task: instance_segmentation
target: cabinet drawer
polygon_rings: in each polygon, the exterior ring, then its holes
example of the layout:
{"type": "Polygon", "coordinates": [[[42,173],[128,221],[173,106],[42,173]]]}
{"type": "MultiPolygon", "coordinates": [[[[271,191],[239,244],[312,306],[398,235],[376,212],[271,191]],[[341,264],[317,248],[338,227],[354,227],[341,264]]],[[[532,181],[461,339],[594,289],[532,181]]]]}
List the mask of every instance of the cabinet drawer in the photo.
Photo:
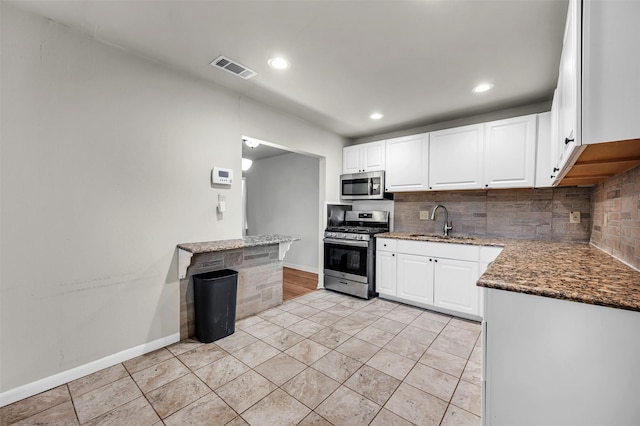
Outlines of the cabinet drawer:
{"type": "Polygon", "coordinates": [[[376,241],[376,249],[379,251],[387,251],[396,252],[397,250],[397,246],[398,240],[394,239],[382,238],[377,238],[376,241]]]}
{"type": "Polygon", "coordinates": [[[398,253],[402,253],[433,257],[454,259],[472,261],[479,261],[479,252],[480,246],[468,245],[449,243],[440,243],[419,241],[403,240],[397,240],[397,249],[398,253]]]}

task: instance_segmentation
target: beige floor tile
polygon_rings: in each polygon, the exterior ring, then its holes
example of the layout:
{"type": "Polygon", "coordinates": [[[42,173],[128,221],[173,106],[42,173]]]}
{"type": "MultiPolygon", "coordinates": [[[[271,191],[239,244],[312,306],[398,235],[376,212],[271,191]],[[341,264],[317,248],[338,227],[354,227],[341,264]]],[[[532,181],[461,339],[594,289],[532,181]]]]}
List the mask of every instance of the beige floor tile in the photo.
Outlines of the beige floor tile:
{"type": "Polygon", "coordinates": [[[311,306],[311,302],[309,305],[302,306],[291,310],[290,313],[301,317],[307,318],[316,314],[320,312],[321,310],[315,306],[311,306]]]}
{"type": "Polygon", "coordinates": [[[124,366],[130,374],[132,374],[142,370],[173,357],[173,354],[165,348],[162,348],[157,350],[141,356],[128,360],[123,363],[124,366]]]}
{"type": "Polygon", "coordinates": [[[232,408],[237,412],[241,413],[276,389],[275,385],[256,372],[251,370],[219,388],[214,392],[219,396],[232,408]]]}
{"type": "Polygon", "coordinates": [[[467,329],[468,330],[480,332],[481,330],[481,324],[480,322],[468,320],[460,318],[452,318],[450,322],[450,324],[459,328],[467,329]]]}
{"type": "Polygon", "coordinates": [[[249,370],[249,367],[244,364],[231,355],[227,355],[219,360],[205,366],[193,372],[208,386],[214,390],[243,374],[249,370]]]}
{"type": "Polygon", "coordinates": [[[374,355],[380,349],[379,347],[354,337],[341,344],[335,350],[352,358],[364,363],[374,355]]]}
{"type": "Polygon", "coordinates": [[[334,349],[341,344],[347,340],[352,337],[345,333],[339,331],[330,327],[326,327],[308,338],[320,344],[329,348],[334,349]]]}
{"type": "Polygon", "coordinates": [[[355,337],[379,347],[383,347],[396,336],[391,333],[372,327],[366,327],[359,332],[353,337],[355,337]]]}
{"type": "Polygon", "coordinates": [[[299,296],[298,298],[284,302],[283,304],[278,306],[278,309],[288,312],[294,309],[301,307],[306,306],[306,303],[300,303],[297,301],[302,299],[299,296]]]}
{"type": "Polygon", "coordinates": [[[301,335],[306,338],[322,330],[325,326],[316,322],[312,321],[308,319],[305,319],[288,327],[289,330],[301,335]]]}
{"type": "Polygon", "coordinates": [[[86,423],[87,426],[119,426],[131,423],[132,419],[135,419],[136,426],[150,426],[161,420],[158,416],[145,397],[139,397],[104,414],[86,423]]]}
{"type": "Polygon", "coordinates": [[[349,297],[348,298],[341,302],[340,303],[341,306],[343,306],[356,309],[360,309],[370,304],[372,300],[366,300],[357,298],[349,297]]]}
{"type": "Polygon", "coordinates": [[[466,411],[453,405],[449,405],[442,422],[440,426],[481,426],[481,419],[480,417],[466,411]]]}
{"type": "Polygon", "coordinates": [[[225,425],[226,426],[247,426],[248,424],[242,417],[238,416],[230,422],[225,425]]]}
{"type": "MultiPolygon", "coordinates": [[[[230,353],[236,351],[257,341],[257,338],[241,330],[236,330],[233,334],[222,339],[216,341],[215,344],[224,350],[230,353]]],[[[265,322],[262,319],[261,322],[265,322]]]]}
{"type": "Polygon", "coordinates": [[[329,326],[336,322],[342,318],[341,316],[330,313],[326,311],[323,311],[308,318],[310,320],[324,326],[329,326]]]}
{"type": "Polygon", "coordinates": [[[8,424],[16,422],[32,416],[36,414],[71,400],[67,385],[63,385],[41,393],[0,408],[0,424],[8,424]]]}
{"type": "Polygon", "coordinates": [[[259,323],[265,321],[265,320],[256,315],[253,315],[236,321],[236,333],[238,329],[243,330],[246,328],[259,323]]]}
{"type": "Polygon", "coordinates": [[[379,405],[365,398],[359,394],[344,386],[342,386],[332,394],[316,408],[316,412],[335,426],[351,426],[368,425],[373,419],[381,408],[379,405]]]}
{"type": "Polygon", "coordinates": [[[406,327],[406,324],[383,317],[382,317],[377,320],[371,324],[371,326],[391,333],[396,334],[406,327]]]}
{"type": "Polygon", "coordinates": [[[296,375],[308,367],[294,358],[284,353],[281,353],[254,368],[259,373],[276,385],[279,386],[283,384],[296,375]]]}
{"type": "Polygon", "coordinates": [[[252,426],[271,426],[275,425],[290,426],[296,425],[310,413],[310,409],[280,389],[277,389],[270,394],[242,413],[242,417],[252,426]]]}
{"type": "Polygon", "coordinates": [[[315,408],[334,391],[341,385],[338,382],[318,371],[309,367],[287,382],[282,387],[282,389],[311,409],[315,408]]]}
{"type": "Polygon", "coordinates": [[[194,349],[204,344],[198,341],[199,340],[189,338],[176,343],[169,346],[167,348],[172,354],[176,356],[194,349]]]}
{"type": "Polygon", "coordinates": [[[473,347],[480,334],[480,330],[470,330],[453,326],[450,322],[446,327],[442,330],[441,335],[466,345],[473,347]]]}
{"type": "Polygon", "coordinates": [[[439,334],[409,325],[398,334],[401,338],[402,337],[406,338],[418,343],[429,346],[436,338],[439,334]]]}
{"type": "Polygon", "coordinates": [[[473,362],[469,361],[465,367],[461,379],[479,385],[481,385],[482,378],[481,365],[473,362]]]}
{"type": "Polygon", "coordinates": [[[446,324],[450,322],[452,318],[451,316],[444,314],[436,312],[426,310],[419,315],[423,317],[446,324]]]}
{"type": "Polygon", "coordinates": [[[244,331],[259,339],[263,339],[268,336],[282,330],[283,328],[279,326],[268,321],[268,318],[267,321],[256,324],[252,326],[246,328],[244,331]]]}
{"type": "Polygon", "coordinates": [[[121,379],[94,390],[81,395],[73,400],[79,421],[83,423],[108,412],[143,395],[130,376],[121,379]]]}
{"type": "Polygon", "coordinates": [[[354,320],[349,317],[346,317],[334,323],[331,327],[339,331],[352,336],[359,332],[367,326],[358,321],[354,320]]]}
{"type": "MultiPolygon", "coordinates": [[[[359,312],[364,312],[372,314],[380,317],[391,311],[391,310],[395,308],[395,305],[387,305],[389,306],[382,305],[374,301],[365,307],[361,308],[359,312]]],[[[380,300],[382,299],[377,299],[380,300]]]]}
{"type": "Polygon", "coordinates": [[[140,371],[132,375],[132,377],[142,392],[146,393],[161,386],[189,373],[191,371],[183,365],[177,358],[172,358],[167,360],[146,369],[140,371]]]}
{"type": "Polygon", "coordinates": [[[178,356],[178,359],[193,371],[222,358],[228,354],[226,352],[214,343],[209,343],[178,356]]]}
{"type": "Polygon", "coordinates": [[[408,324],[415,320],[419,313],[420,312],[407,312],[395,309],[384,315],[384,318],[390,319],[404,324],[408,324]]]}
{"type": "Polygon", "coordinates": [[[284,351],[289,348],[296,344],[305,339],[305,337],[290,330],[284,329],[269,336],[262,340],[272,346],[281,351],[284,351]]]}
{"type": "Polygon", "coordinates": [[[470,358],[469,356],[469,361],[478,364],[482,365],[482,353],[483,351],[481,347],[475,346],[474,345],[474,350],[473,348],[470,358]]]}
{"type": "Polygon", "coordinates": [[[113,366],[88,375],[68,383],[69,391],[72,397],[76,397],[83,394],[128,376],[129,374],[122,364],[117,364],[113,366]]]}
{"type": "Polygon", "coordinates": [[[304,319],[303,317],[293,314],[289,312],[284,312],[280,314],[272,317],[268,319],[268,321],[275,324],[285,328],[294,324],[304,319]]]}
{"type": "Polygon", "coordinates": [[[325,312],[331,313],[342,317],[345,317],[355,312],[356,310],[357,309],[338,304],[332,307],[325,310],[325,312]]]}
{"type": "Polygon", "coordinates": [[[262,341],[258,341],[251,344],[232,353],[233,356],[245,364],[252,368],[256,367],[258,365],[279,354],[280,351],[262,341]]]}
{"type": "Polygon", "coordinates": [[[383,348],[392,352],[410,359],[416,361],[422,356],[427,349],[428,346],[413,341],[404,337],[396,336],[388,343],[383,348]]]}
{"type": "Polygon", "coordinates": [[[443,400],[449,402],[459,381],[458,378],[422,364],[418,363],[405,378],[404,382],[443,400]]]}
{"type": "Polygon", "coordinates": [[[333,426],[327,420],[323,418],[315,412],[312,412],[299,423],[298,426],[333,426]]]}
{"type": "Polygon", "coordinates": [[[466,363],[465,359],[459,357],[433,348],[429,348],[422,357],[419,362],[454,376],[459,377],[461,376],[466,363]]]}
{"type": "Polygon", "coordinates": [[[314,368],[335,380],[341,383],[347,379],[362,366],[362,363],[341,353],[335,351],[331,351],[312,365],[314,368]]]}
{"type": "Polygon", "coordinates": [[[347,317],[348,318],[359,322],[366,326],[368,326],[379,319],[379,317],[374,314],[362,311],[363,310],[358,310],[352,314],[347,317]]]}
{"type": "Polygon", "coordinates": [[[441,332],[445,328],[446,324],[435,320],[425,316],[420,315],[416,318],[410,324],[411,326],[420,328],[437,334],[441,332]]]}
{"type": "Polygon", "coordinates": [[[413,426],[414,424],[406,420],[383,407],[369,426],[413,426]]]}
{"type": "Polygon", "coordinates": [[[458,385],[454,393],[451,403],[472,413],[479,416],[481,415],[481,389],[479,385],[474,384],[461,380],[458,385]]]}
{"type": "Polygon", "coordinates": [[[384,407],[397,415],[417,425],[432,426],[438,426],[445,413],[447,406],[445,402],[437,398],[407,384],[402,383],[384,407]]]}
{"type": "Polygon", "coordinates": [[[346,386],[360,394],[366,398],[382,406],[390,397],[401,382],[401,381],[364,364],[360,369],[351,376],[344,384],[346,386]]]}
{"type": "Polygon", "coordinates": [[[259,317],[267,320],[272,317],[276,316],[280,314],[285,311],[283,311],[277,307],[273,307],[275,308],[268,309],[257,314],[259,317]]]}
{"type": "Polygon", "coordinates": [[[445,336],[441,334],[434,341],[429,348],[435,349],[455,355],[461,358],[468,359],[470,355],[473,348],[473,344],[463,343],[459,341],[445,336]]]}
{"type": "Polygon", "coordinates": [[[210,393],[195,401],[171,415],[164,420],[165,425],[170,426],[197,425],[214,424],[224,425],[236,417],[237,413],[226,404],[223,400],[213,393],[210,393]]]}
{"type": "Polygon", "coordinates": [[[311,340],[305,339],[284,352],[309,366],[332,350],[311,340]]]}
{"type": "Polygon", "coordinates": [[[146,396],[149,401],[160,417],[163,419],[184,407],[199,399],[211,391],[200,379],[191,373],[150,392],[146,396]]]}
{"type": "MultiPolygon", "coordinates": [[[[67,426],[79,424],[73,405],[72,401],[67,401],[58,405],[57,405],[25,419],[17,423],[13,423],[13,426],[40,425],[63,425],[67,426]]],[[[0,423],[4,425],[9,423],[0,423]]]]}
{"type": "Polygon", "coordinates": [[[403,380],[416,363],[415,361],[401,356],[385,349],[382,349],[372,357],[366,364],[395,378],[401,380],[403,380]]]}
{"type": "Polygon", "coordinates": [[[336,305],[336,303],[330,301],[319,299],[321,300],[311,301],[309,305],[316,309],[321,310],[329,309],[330,308],[336,305]]]}

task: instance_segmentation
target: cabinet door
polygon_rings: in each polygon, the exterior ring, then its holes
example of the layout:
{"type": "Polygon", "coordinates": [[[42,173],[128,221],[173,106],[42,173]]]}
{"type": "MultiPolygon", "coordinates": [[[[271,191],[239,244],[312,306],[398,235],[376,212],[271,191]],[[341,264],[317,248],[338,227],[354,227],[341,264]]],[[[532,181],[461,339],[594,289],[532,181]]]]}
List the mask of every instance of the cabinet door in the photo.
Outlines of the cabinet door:
{"type": "Polygon", "coordinates": [[[397,296],[412,301],[424,304],[433,304],[433,276],[434,264],[433,259],[425,256],[421,256],[399,253],[397,261],[397,296]]]}
{"type": "Polygon", "coordinates": [[[396,254],[392,252],[380,251],[376,251],[376,291],[381,294],[396,296],[396,254]]]}
{"type": "Polygon", "coordinates": [[[484,126],[480,124],[433,132],[430,134],[429,151],[429,189],[438,190],[473,189],[482,188],[482,154],[484,134],[484,126]]]}
{"type": "Polygon", "coordinates": [[[343,149],[343,174],[348,174],[357,173],[362,171],[361,162],[361,148],[358,144],[353,146],[345,147],[343,149]]]}
{"type": "Polygon", "coordinates": [[[478,278],[478,263],[474,262],[445,259],[434,259],[435,268],[434,279],[434,305],[440,307],[449,309],[474,315],[479,315],[479,296],[480,288],[475,285],[478,278]]]}
{"type": "Polygon", "coordinates": [[[360,145],[362,148],[362,168],[364,172],[383,170],[385,169],[385,141],[379,141],[360,145]]]}
{"type": "Polygon", "coordinates": [[[428,134],[421,134],[387,140],[386,145],[386,159],[385,192],[391,192],[428,190],[428,134]]]}
{"type": "Polygon", "coordinates": [[[552,168],[550,151],[551,151],[551,131],[552,113],[550,112],[538,114],[537,119],[536,144],[536,157],[535,180],[535,187],[550,187],[553,179],[551,176],[553,173],[552,168]]]}
{"type": "Polygon", "coordinates": [[[484,182],[486,188],[525,188],[534,186],[536,145],[536,114],[490,122],[485,125],[486,133],[484,151],[484,182]]]}

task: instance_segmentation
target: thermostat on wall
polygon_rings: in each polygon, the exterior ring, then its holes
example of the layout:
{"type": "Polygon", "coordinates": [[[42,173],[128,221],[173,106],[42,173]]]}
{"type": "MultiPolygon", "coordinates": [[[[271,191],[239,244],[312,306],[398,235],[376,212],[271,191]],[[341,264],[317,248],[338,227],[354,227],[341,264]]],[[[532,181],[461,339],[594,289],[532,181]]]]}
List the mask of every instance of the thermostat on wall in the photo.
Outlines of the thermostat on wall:
{"type": "Polygon", "coordinates": [[[212,183],[217,184],[224,184],[228,185],[232,184],[233,178],[233,170],[231,169],[218,167],[214,167],[212,171],[212,183]]]}

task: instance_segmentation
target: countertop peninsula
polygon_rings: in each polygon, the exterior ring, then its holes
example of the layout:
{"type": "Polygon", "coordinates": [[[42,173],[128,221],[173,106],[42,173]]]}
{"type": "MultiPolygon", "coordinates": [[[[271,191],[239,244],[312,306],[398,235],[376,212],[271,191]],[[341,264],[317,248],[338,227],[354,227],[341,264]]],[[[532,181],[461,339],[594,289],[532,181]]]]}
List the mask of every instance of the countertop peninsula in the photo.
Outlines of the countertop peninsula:
{"type": "Polygon", "coordinates": [[[478,237],[457,237],[427,236],[405,233],[393,232],[377,234],[376,237],[484,246],[501,246],[505,248],[477,282],[477,286],[578,302],[640,312],[640,271],[632,268],[589,243],[521,240],[478,237]]]}
{"type": "Polygon", "coordinates": [[[276,244],[287,242],[299,241],[300,239],[295,237],[277,234],[267,234],[269,235],[247,236],[237,239],[221,240],[204,242],[184,243],[178,244],[177,247],[188,252],[195,254],[221,251],[276,244]]]}

